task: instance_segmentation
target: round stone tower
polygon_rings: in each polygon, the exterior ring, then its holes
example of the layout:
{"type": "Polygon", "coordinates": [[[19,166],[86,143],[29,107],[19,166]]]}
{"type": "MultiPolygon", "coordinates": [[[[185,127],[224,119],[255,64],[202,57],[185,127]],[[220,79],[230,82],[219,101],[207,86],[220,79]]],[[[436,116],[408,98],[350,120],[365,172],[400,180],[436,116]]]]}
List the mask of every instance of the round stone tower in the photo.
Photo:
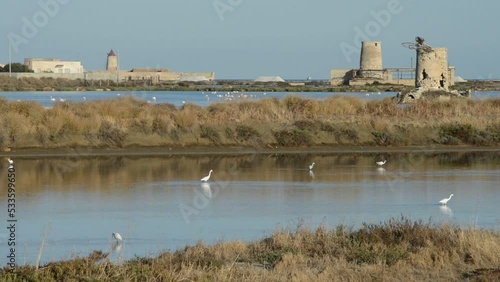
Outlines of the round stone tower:
{"type": "Polygon", "coordinates": [[[112,49],[109,54],[108,52],[106,68],[107,71],[117,71],[118,69],[118,62],[117,57],[112,49]]]}
{"type": "Polygon", "coordinates": [[[448,80],[449,76],[448,69],[447,48],[432,48],[431,52],[420,49],[417,50],[416,71],[416,79],[415,84],[416,88],[421,87],[434,90],[441,89],[447,91],[450,84],[448,80]]]}
{"type": "Polygon", "coordinates": [[[381,42],[370,42],[364,41],[361,46],[360,67],[360,71],[367,70],[383,70],[382,63],[382,53],[381,42]]]}

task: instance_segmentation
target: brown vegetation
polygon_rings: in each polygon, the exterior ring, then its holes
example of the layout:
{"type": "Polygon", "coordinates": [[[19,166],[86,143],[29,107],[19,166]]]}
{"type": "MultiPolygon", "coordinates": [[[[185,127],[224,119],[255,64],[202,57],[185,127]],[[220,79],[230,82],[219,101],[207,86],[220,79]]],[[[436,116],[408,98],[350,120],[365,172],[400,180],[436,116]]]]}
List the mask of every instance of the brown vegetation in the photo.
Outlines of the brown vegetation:
{"type": "Polygon", "coordinates": [[[443,102],[435,101],[419,101],[411,105],[402,107],[390,99],[366,102],[354,97],[335,96],[322,100],[309,99],[291,95],[280,101],[274,98],[257,101],[246,101],[214,104],[205,108],[189,103],[180,108],[167,104],[152,104],[129,97],[124,97],[112,100],[75,103],[71,102],[59,102],[47,110],[35,102],[9,102],[0,98],[0,148],[53,148],[70,147],[115,148],[142,146],[167,146],[172,147],[203,146],[279,147],[332,146],[343,145],[394,146],[442,144],[447,145],[474,145],[487,146],[500,144],[500,100],[475,101],[460,99],[443,102]]]}
{"type": "Polygon", "coordinates": [[[209,246],[201,243],[173,252],[165,252],[154,258],[136,258],[120,265],[109,261],[107,253],[96,251],[86,258],[76,258],[72,260],[51,263],[37,270],[33,267],[25,266],[12,270],[4,269],[0,276],[1,281],[498,281],[500,277],[500,236],[498,232],[444,225],[437,226],[430,223],[415,222],[402,218],[389,220],[380,224],[364,224],[358,231],[343,225],[331,230],[321,226],[314,230],[300,226],[293,230],[277,230],[272,236],[252,243],[234,242],[222,242],[209,246]]]}

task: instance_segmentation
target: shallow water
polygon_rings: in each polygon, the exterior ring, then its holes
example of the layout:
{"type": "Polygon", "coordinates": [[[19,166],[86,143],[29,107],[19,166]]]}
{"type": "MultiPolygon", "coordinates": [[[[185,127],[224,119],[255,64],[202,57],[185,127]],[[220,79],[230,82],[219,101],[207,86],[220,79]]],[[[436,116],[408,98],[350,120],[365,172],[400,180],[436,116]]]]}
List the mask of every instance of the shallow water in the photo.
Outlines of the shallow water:
{"type": "Polygon", "coordinates": [[[373,92],[367,93],[353,92],[343,93],[321,92],[303,92],[299,93],[287,92],[238,92],[216,91],[212,92],[198,91],[106,91],[104,92],[0,92],[0,97],[4,97],[10,101],[35,101],[45,107],[51,107],[54,103],[58,102],[62,99],[65,101],[78,102],[98,100],[116,99],[114,98],[129,96],[152,103],[168,103],[179,107],[186,103],[196,104],[202,106],[207,106],[214,103],[236,101],[254,101],[272,97],[280,99],[290,95],[297,95],[314,99],[323,99],[335,95],[341,95],[354,96],[366,100],[375,100],[382,99],[386,97],[395,97],[397,93],[391,92],[373,92]]]}
{"type": "MultiPolygon", "coordinates": [[[[233,101],[253,101],[273,97],[281,99],[289,95],[296,95],[313,99],[324,99],[332,96],[336,96],[340,95],[357,97],[363,100],[378,100],[389,97],[395,97],[397,93],[393,92],[301,92],[294,93],[292,92],[235,92],[237,93],[222,91],[215,92],[193,91],[122,91],[88,92],[0,92],[0,97],[3,97],[10,101],[35,101],[45,107],[50,107],[61,99],[65,101],[78,102],[100,100],[114,99],[120,97],[131,96],[152,103],[168,103],[179,107],[186,103],[191,103],[203,106],[207,106],[214,103],[233,101]]],[[[500,97],[500,91],[492,92],[475,92],[471,94],[472,98],[477,100],[500,97]]]]}
{"type": "MultiPolygon", "coordinates": [[[[175,250],[202,240],[207,243],[225,240],[257,240],[271,234],[278,228],[294,228],[300,224],[315,227],[321,224],[331,227],[341,224],[357,227],[363,222],[377,223],[396,217],[406,216],[413,220],[431,221],[500,230],[500,153],[465,153],[439,154],[414,152],[393,154],[264,154],[236,156],[211,156],[125,157],[16,159],[17,213],[18,220],[16,234],[18,264],[34,264],[43,237],[46,243],[42,255],[42,263],[77,256],[85,256],[94,250],[110,251],[112,247],[112,232],[119,232],[124,239],[123,245],[113,251],[111,258],[118,261],[139,256],[155,255],[162,250],[175,250]],[[455,195],[445,208],[436,202],[452,193],[455,195]],[[211,169],[215,170],[208,184],[203,184],[199,181],[211,169]],[[382,169],[374,163],[382,159],[388,160],[382,169]],[[313,162],[317,163],[311,173],[307,166],[313,162]]],[[[3,192],[0,196],[0,209],[6,226],[7,197],[3,192]]],[[[5,247],[7,238],[6,228],[1,228],[0,244],[5,247]]],[[[2,161],[0,177],[7,180],[7,164],[2,161]]],[[[3,266],[6,262],[6,248],[1,247],[0,261],[3,266]]]]}

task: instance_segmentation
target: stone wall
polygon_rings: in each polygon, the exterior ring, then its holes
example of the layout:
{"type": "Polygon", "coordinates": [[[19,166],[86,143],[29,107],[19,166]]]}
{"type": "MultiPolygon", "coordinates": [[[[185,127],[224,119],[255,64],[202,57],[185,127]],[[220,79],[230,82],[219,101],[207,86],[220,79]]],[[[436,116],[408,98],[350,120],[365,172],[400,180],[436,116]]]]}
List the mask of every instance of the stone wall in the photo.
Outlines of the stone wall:
{"type": "MultiPolygon", "coordinates": [[[[183,77],[189,77],[202,76],[210,80],[215,80],[215,72],[198,72],[188,73],[166,72],[121,72],[95,71],[97,72],[75,73],[12,73],[12,77],[17,78],[61,78],[73,80],[75,79],[90,80],[103,80],[124,81],[143,80],[156,82],[167,81],[179,81],[183,77]]],[[[9,72],[5,73],[0,73],[0,76],[9,76],[9,72]]]]}
{"type": "Polygon", "coordinates": [[[332,69],[330,73],[330,84],[334,86],[338,86],[343,85],[348,83],[351,78],[352,80],[352,70],[350,69],[332,69]]]}

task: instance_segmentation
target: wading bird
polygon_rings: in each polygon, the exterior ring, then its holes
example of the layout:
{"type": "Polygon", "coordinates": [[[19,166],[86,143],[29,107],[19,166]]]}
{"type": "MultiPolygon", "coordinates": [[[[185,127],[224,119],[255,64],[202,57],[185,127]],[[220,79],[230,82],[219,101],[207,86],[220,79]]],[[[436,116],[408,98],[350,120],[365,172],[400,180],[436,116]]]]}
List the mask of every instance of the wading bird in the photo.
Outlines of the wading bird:
{"type": "Polygon", "coordinates": [[[10,157],[8,159],[7,157],[7,161],[9,162],[9,168],[12,168],[14,163],[14,162],[10,157]]]}
{"type": "Polygon", "coordinates": [[[315,164],[314,162],[310,165],[309,166],[309,170],[312,170],[315,164]]]}
{"type": "Polygon", "coordinates": [[[209,173],[209,175],[202,178],[201,180],[202,182],[206,182],[210,179],[211,175],[211,174],[213,171],[214,170],[210,170],[209,173]]]}
{"type": "Polygon", "coordinates": [[[388,161],[386,160],[382,161],[377,161],[376,164],[380,166],[382,166],[388,161]]]}
{"type": "Polygon", "coordinates": [[[120,234],[118,233],[112,233],[113,238],[118,242],[124,241],[123,240],[120,234]]]}
{"type": "Polygon", "coordinates": [[[451,196],[455,196],[452,194],[448,197],[450,198],[445,198],[439,201],[439,203],[443,205],[447,205],[447,202],[453,197],[451,196]]]}

